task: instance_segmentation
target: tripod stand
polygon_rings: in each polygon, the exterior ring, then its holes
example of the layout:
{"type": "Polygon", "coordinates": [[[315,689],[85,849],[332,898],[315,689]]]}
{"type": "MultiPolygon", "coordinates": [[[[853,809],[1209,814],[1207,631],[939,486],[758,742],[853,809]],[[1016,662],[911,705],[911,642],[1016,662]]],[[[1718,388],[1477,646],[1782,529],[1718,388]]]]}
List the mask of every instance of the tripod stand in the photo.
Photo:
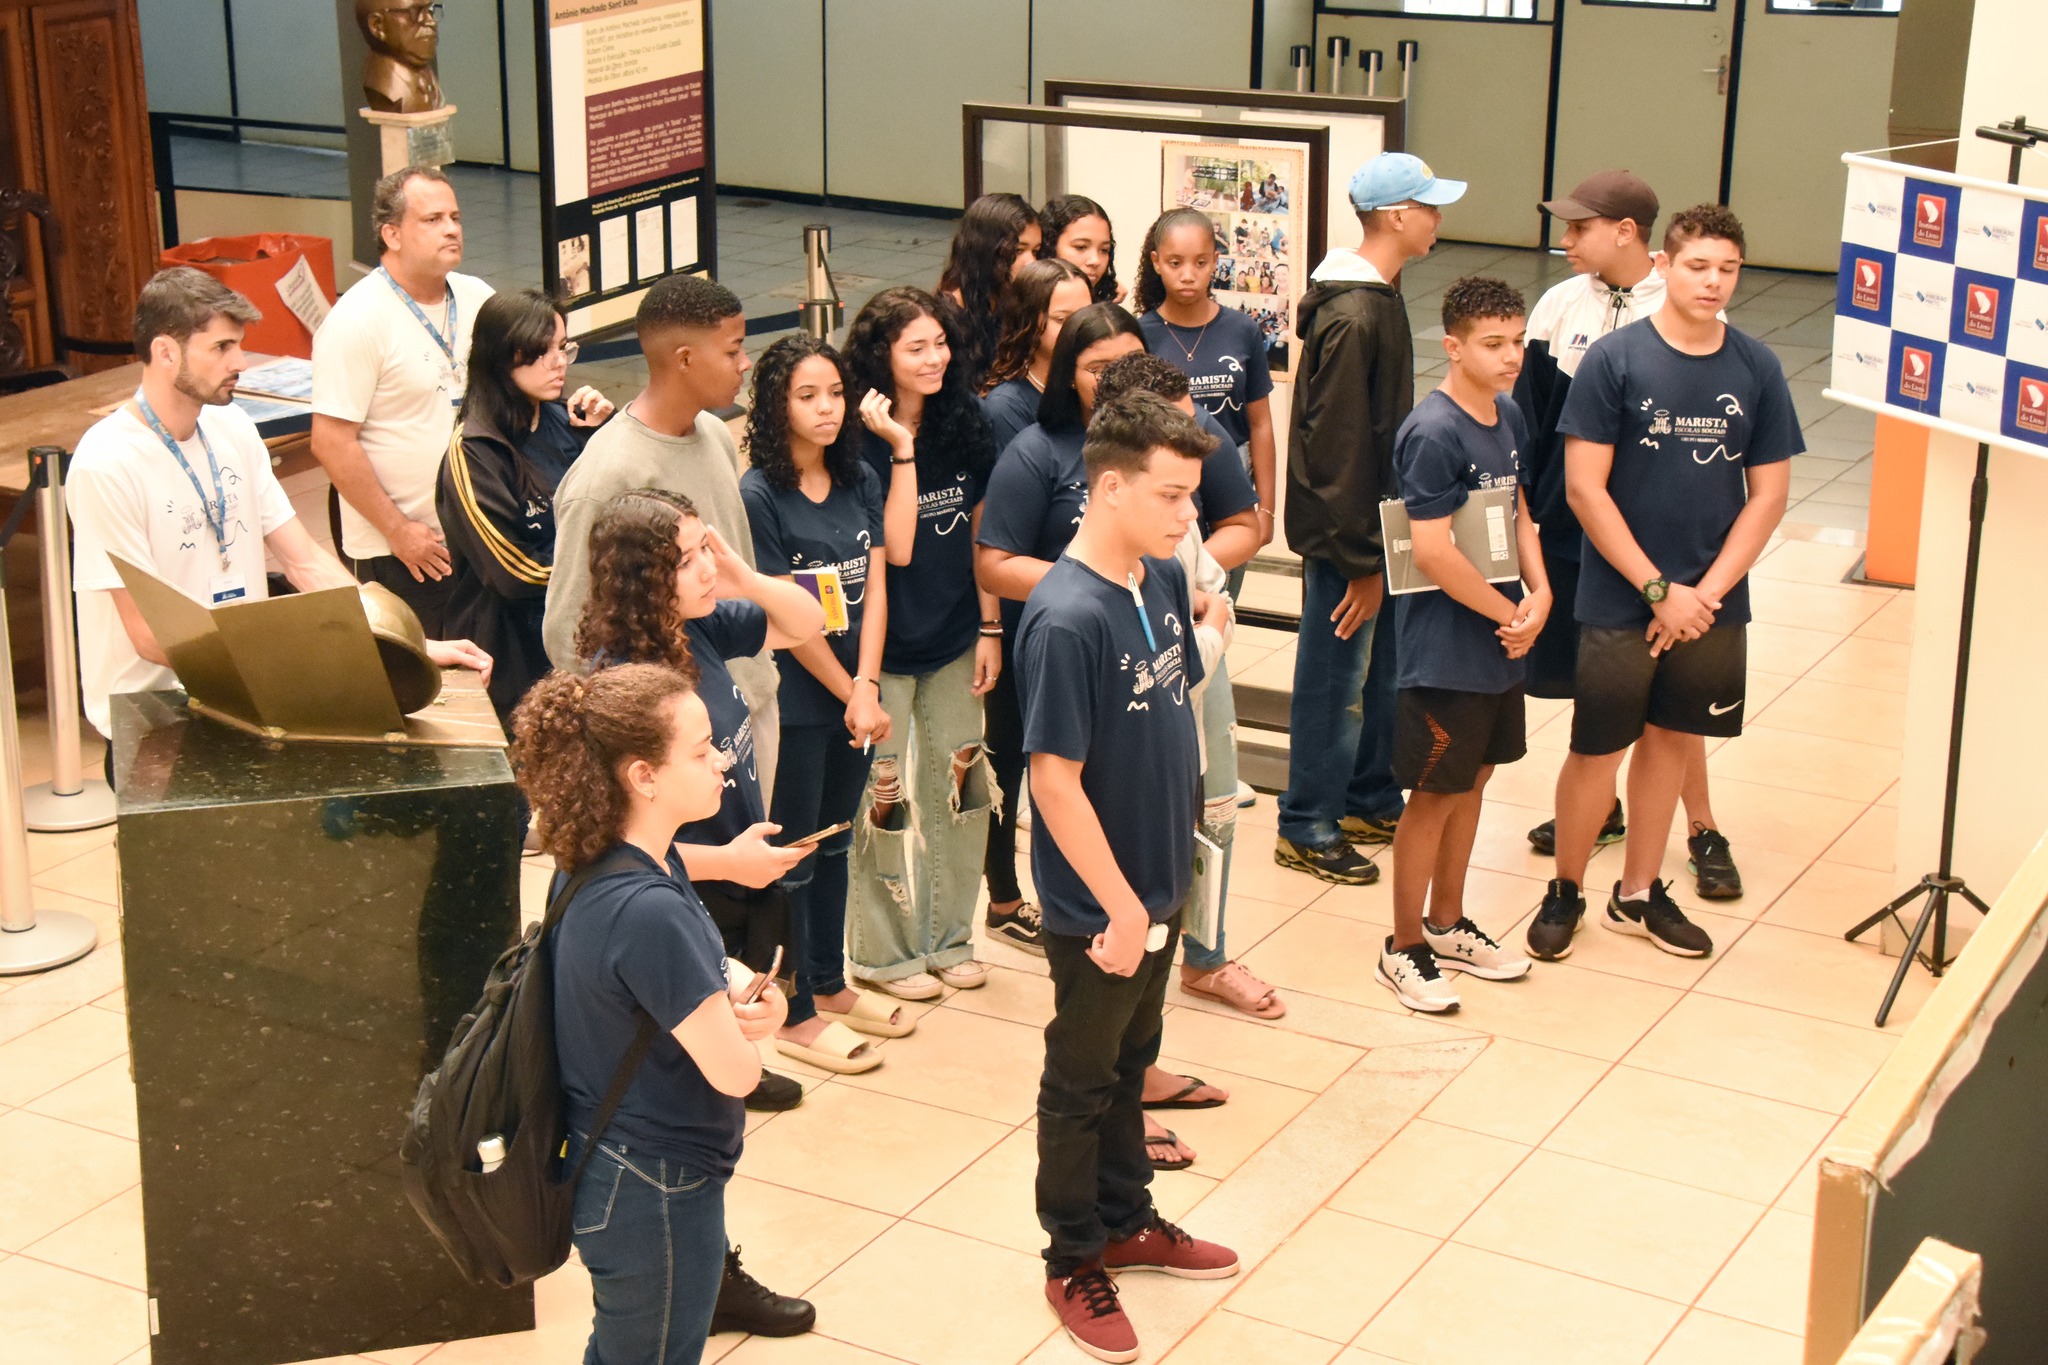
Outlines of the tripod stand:
{"type": "MultiPolygon", "coordinates": [[[[1969,521],[1952,710],[1949,729],[1942,830],[1937,869],[1846,933],[1851,942],[1925,895],[1927,903],[1909,934],[1897,968],[1874,1019],[1877,1027],[1883,1027],[1916,957],[1924,961],[1931,975],[1941,976],[1949,963],[1946,948],[1950,897],[1960,896],[1983,914],[1990,908],[1952,871],[1967,691],[1984,521],[1988,500],[1989,443],[1979,442],[1969,505],[1969,521]],[[1919,951],[1931,928],[1933,937],[1926,956],[1919,951]]],[[[2048,130],[2029,127],[2023,115],[2006,124],[1976,129],[1976,136],[2011,146],[2007,183],[2018,184],[2022,154],[2048,136],[2048,130]]]]}

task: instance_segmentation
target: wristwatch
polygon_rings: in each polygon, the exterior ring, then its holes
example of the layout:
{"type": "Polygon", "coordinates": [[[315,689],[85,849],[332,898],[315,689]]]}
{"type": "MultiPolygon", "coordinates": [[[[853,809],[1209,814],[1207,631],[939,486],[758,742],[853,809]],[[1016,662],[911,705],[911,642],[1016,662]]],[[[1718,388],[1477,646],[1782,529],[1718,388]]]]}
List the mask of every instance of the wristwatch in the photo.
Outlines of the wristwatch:
{"type": "Polygon", "coordinates": [[[1640,595],[1645,602],[1653,607],[1664,600],[1668,593],[1669,585],[1668,580],[1662,577],[1656,577],[1644,583],[1639,590],[1640,595]]]}

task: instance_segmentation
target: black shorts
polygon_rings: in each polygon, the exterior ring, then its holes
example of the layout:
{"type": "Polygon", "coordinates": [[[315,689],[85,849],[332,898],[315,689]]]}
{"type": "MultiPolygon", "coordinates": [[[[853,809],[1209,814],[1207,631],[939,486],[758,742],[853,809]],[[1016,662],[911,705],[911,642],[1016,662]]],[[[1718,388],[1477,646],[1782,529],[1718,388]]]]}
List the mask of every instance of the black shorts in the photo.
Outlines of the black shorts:
{"type": "Polygon", "coordinates": [[[1571,741],[1572,752],[1588,755],[1614,754],[1637,742],[1648,724],[1667,730],[1710,737],[1731,737],[1741,734],[1746,677],[1746,627],[1714,627],[1698,640],[1677,644],[1654,658],[1642,627],[1614,628],[1581,626],[1571,741]]]}
{"type": "Polygon", "coordinates": [[[1404,688],[1399,691],[1393,769],[1398,785],[1414,791],[1455,795],[1473,790],[1482,767],[1517,761],[1527,752],[1524,689],[1517,687],[1496,695],[1435,688],[1404,688]]]}
{"type": "Polygon", "coordinates": [[[1527,694],[1556,700],[1574,697],[1580,632],[1575,614],[1580,562],[1557,554],[1545,547],[1544,562],[1552,595],[1552,606],[1542,631],[1528,654],[1527,694]]]}

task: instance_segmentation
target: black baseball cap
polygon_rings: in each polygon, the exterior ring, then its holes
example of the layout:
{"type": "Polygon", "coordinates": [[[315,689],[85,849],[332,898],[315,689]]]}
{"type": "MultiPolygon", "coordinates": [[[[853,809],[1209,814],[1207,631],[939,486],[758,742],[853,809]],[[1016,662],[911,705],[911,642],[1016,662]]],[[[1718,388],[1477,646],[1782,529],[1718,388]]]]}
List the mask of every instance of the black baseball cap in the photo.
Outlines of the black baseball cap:
{"type": "Polygon", "coordinates": [[[1634,220],[1641,234],[1647,235],[1659,212],[1660,206],[1656,195],[1645,181],[1625,169],[1599,172],[1585,179],[1564,198],[1540,202],[1539,208],[1567,222],[1599,218],[1634,220]]]}

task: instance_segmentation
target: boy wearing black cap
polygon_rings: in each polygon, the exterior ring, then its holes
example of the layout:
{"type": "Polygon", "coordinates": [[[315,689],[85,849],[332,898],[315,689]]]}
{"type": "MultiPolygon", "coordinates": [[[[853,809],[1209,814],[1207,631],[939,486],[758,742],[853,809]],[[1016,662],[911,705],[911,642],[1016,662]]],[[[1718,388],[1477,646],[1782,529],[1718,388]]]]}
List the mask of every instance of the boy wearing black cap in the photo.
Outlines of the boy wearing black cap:
{"type": "Polygon", "coordinates": [[[1666,299],[1655,315],[1592,343],[1556,427],[1566,438],[1566,496],[1588,539],[1575,604],[1581,630],[1570,750],[1558,781],[1557,871],[1527,935],[1531,955],[1550,960],[1567,955],[1586,906],[1579,889],[1622,757],[1632,747],[1629,830],[1623,872],[1601,918],[1606,928],[1648,938],[1667,953],[1696,957],[1712,952],[1711,937],[1682,913],[1657,875],[1695,737],[1739,735],[1746,677],[1747,574],[1785,512],[1790,457],[1804,448],[1782,365],[1765,345],[1724,323],[1721,313],[1737,286],[1744,250],[1742,224],[1722,205],[1700,205],[1677,214],[1666,230],[1658,270],[1666,282],[1666,299]]]}
{"type": "MultiPolygon", "coordinates": [[[[1593,340],[1656,313],[1666,297],[1663,277],[1655,271],[1649,236],[1661,207],[1650,185],[1626,170],[1596,172],[1564,198],[1542,202],[1538,207],[1567,224],[1560,244],[1577,274],[1546,292],[1529,318],[1527,355],[1514,397],[1532,426],[1532,442],[1524,468],[1557,606],[1530,656],[1529,691],[1535,696],[1569,699],[1574,695],[1579,626],[1574,612],[1583,535],[1565,495],[1564,437],[1557,429],[1576,372],[1593,340]]],[[[1711,810],[1703,738],[1693,737],[1682,794],[1689,824],[1688,850],[1700,897],[1715,900],[1740,898],[1743,887],[1728,844],[1711,810]]],[[[1598,835],[1599,843],[1617,842],[1626,835],[1622,806],[1618,799],[1598,835]]],[[[1542,854],[1555,852],[1555,820],[1529,830],[1529,842],[1542,854]]]]}
{"type": "Polygon", "coordinates": [[[1424,161],[1403,153],[1384,153],[1361,166],[1350,183],[1350,197],[1364,233],[1358,250],[1334,249],[1314,270],[1296,318],[1301,350],[1291,409],[1285,523],[1288,544],[1302,557],[1303,599],[1290,710],[1289,787],[1280,799],[1275,861],[1332,883],[1362,885],[1377,880],[1378,867],[1349,843],[1390,838],[1400,794],[1390,772],[1375,773],[1368,758],[1385,754],[1394,730],[1393,679],[1379,663],[1392,653],[1373,647],[1384,581],[1378,504],[1391,490],[1394,436],[1414,404],[1412,335],[1397,280],[1404,264],[1430,252],[1441,220],[1440,208],[1463,196],[1465,183],[1436,177],[1424,161]],[[1357,809],[1383,785],[1392,810],[1357,809]]]}

